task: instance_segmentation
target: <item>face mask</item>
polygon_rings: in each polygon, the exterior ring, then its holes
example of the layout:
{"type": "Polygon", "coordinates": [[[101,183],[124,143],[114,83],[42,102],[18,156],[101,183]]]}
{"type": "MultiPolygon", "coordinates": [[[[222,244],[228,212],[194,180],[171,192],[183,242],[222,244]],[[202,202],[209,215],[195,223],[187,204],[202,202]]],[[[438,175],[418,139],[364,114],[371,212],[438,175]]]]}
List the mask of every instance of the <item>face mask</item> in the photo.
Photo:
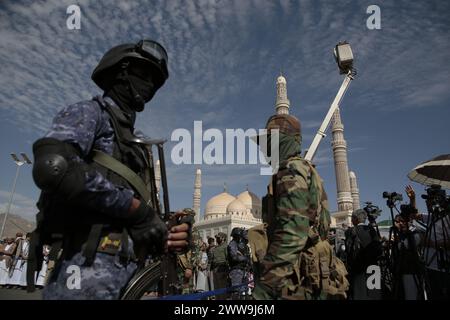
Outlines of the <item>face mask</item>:
{"type": "Polygon", "coordinates": [[[145,103],[149,102],[153,97],[157,90],[161,87],[163,83],[160,76],[158,76],[158,71],[154,67],[150,66],[146,63],[141,63],[137,62],[130,65],[128,72],[128,79],[132,87],[131,90],[134,96],[135,103],[134,108],[137,112],[143,111],[145,103]]]}
{"type": "Polygon", "coordinates": [[[140,112],[144,110],[145,103],[149,102],[152,99],[158,88],[155,85],[150,79],[144,80],[136,76],[130,74],[128,77],[132,88],[132,92],[135,91],[134,102],[133,109],[138,112],[140,112]]]}

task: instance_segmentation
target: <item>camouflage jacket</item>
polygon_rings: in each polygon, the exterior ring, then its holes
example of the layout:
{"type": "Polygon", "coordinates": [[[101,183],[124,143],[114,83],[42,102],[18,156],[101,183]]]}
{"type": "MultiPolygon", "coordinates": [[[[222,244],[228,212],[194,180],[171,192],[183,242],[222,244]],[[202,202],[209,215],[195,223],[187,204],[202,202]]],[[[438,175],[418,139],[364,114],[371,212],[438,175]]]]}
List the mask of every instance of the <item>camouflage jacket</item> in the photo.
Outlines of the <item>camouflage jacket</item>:
{"type": "Polygon", "coordinates": [[[185,253],[181,253],[177,255],[178,259],[178,264],[181,269],[183,272],[187,269],[193,269],[192,258],[192,251],[189,251],[185,253]]]}
{"type": "Polygon", "coordinates": [[[317,231],[324,240],[328,235],[329,225],[331,221],[326,192],[324,191],[323,184],[319,175],[315,169],[309,162],[298,156],[294,156],[280,163],[279,169],[268,188],[270,194],[274,195],[274,203],[276,215],[283,215],[287,216],[296,215],[300,215],[306,217],[310,220],[310,225],[317,225],[317,231]],[[273,186],[274,180],[276,184],[273,186]]]}

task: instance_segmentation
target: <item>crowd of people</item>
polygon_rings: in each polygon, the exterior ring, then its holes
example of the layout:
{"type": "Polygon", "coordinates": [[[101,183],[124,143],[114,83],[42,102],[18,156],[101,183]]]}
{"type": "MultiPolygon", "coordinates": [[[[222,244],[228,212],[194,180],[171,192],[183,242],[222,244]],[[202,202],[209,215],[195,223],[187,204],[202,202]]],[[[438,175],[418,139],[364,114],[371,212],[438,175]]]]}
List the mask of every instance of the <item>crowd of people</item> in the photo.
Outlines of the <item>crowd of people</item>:
{"type": "Polygon", "coordinates": [[[222,232],[218,233],[215,237],[208,237],[206,244],[199,236],[194,236],[192,249],[188,252],[179,255],[179,260],[180,280],[183,284],[183,293],[195,293],[207,291],[215,291],[215,294],[210,297],[214,298],[223,299],[229,298],[234,299],[240,299],[244,298],[250,294],[253,287],[253,272],[251,262],[250,248],[248,242],[248,231],[242,228],[234,228],[231,233],[232,240],[227,243],[227,235],[222,232]]]}
{"type": "MultiPolygon", "coordinates": [[[[390,228],[388,236],[382,236],[375,221],[377,213],[367,208],[355,210],[352,215],[352,226],[345,231],[345,240],[337,246],[337,253],[340,258],[345,261],[349,275],[350,285],[349,298],[356,300],[378,300],[385,299],[418,300],[438,300],[450,298],[450,208],[448,200],[444,193],[440,192],[441,201],[433,197],[425,197],[428,213],[419,213],[416,206],[416,196],[412,186],[407,186],[405,190],[409,200],[409,204],[402,204],[397,214],[393,215],[393,224],[390,228]],[[373,278],[375,268],[381,272],[379,281],[373,278]],[[379,285],[368,286],[372,280],[377,281],[379,285]]],[[[388,194],[387,197],[392,209],[396,208],[395,202],[403,198],[396,195],[392,196],[388,194]]],[[[436,193],[430,187],[427,192],[436,193]]],[[[441,190],[436,185],[434,190],[441,190]]]]}
{"type": "MultiPolygon", "coordinates": [[[[335,253],[345,264],[350,285],[347,295],[348,299],[364,300],[402,299],[407,300],[448,299],[450,287],[449,259],[450,247],[450,219],[445,205],[441,215],[431,221],[432,213],[436,211],[431,202],[427,200],[428,213],[419,213],[416,206],[416,194],[410,185],[405,190],[409,200],[409,205],[402,205],[400,211],[396,214],[388,236],[381,235],[376,220],[381,210],[371,204],[352,213],[352,227],[343,226],[345,237],[337,240],[335,230],[330,230],[328,241],[333,247],[335,253]],[[373,278],[375,267],[381,272],[379,281],[373,278]],[[373,282],[373,287],[367,284],[373,282]]],[[[251,296],[255,284],[253,280],[260,277],[261,269],[257,262],[263,260],[266,253],[259,249],[267,245],[256,239],[249,243],[249,231],[242,228],[234,228],[231,233],[232,240],[228,241],[226,233],[221,232],[204,242],[194,231],[191,250],[178,254],[179,280],[184,294],[214,291],[208,299],[245,299],[251,296]]],[[[0,243],[0,287],[5,288],[25,288],[27,284],[27,268],[30,243],[30,234],[17,233],[15,238],[5,238],[0,243]]],[[[44,287],[48,271],[50,246],[44,245],[43,250],[44,261],[40,270],[34,274],[36,287],[44,287]]],[[[262,225],[250,230],[255,236],[262,225]]]]}
{"type": "MultiPolygon", "coordinates": [[[[393,223],[387,236],[380,233],[376,220],[382,210],[370,203],[366,207],[354,211],[351,218],[352,226],[342,225],[345,237],[338,240],[336,230],[330,229],[328,241],[333,248],[335,255],[344,262],[349,283],[346,298],[352,300],[437,300],[450,298],[450,219],[448,202],[441,205],[439,216],[430,198],[426,201],[428,213],[418,213],[415,192],[411,186],[407,186],[405,190],[410,204],[402,204],[398,213],[393,215],[393,223]]],[[[213,238],[209,236],[207,243],[195,236],[193,249],[187,254],[180,256],[181,278],[185,288],[184,293],[193,293],[225,288],[232,288],[228,294],[219,293],[213,296],[218,299],[244,299],[250,296],[255,285],[253,279],[258,280],[262,271],[257,262],[263,260],[266,253],[263,249],[267,244],[254,236],[263,225],[250,229],[254,238],[249,244],[248,230],[236,228],[231,232],[232,240],[228,243],[225,233],[220,233],[213,238]]]]}
{"type": "MultiPolygon", "coordinates": [[[[22,233],[17,233],[15,238],[12,237],[1,240],[0,245],[0,288],[20,288],[25,289],[27,286],[27,271],[30,242],[30,234],[23,235],[22,233]]],[[[48,256],[51,249],[47,246],[43,246],[43,252],[44,260],[42,264],[42,267],[39,272],[35,272],[35,282],[36,286],[42,288],[45,284],[47,274],[48,262],[48,256]]]]}

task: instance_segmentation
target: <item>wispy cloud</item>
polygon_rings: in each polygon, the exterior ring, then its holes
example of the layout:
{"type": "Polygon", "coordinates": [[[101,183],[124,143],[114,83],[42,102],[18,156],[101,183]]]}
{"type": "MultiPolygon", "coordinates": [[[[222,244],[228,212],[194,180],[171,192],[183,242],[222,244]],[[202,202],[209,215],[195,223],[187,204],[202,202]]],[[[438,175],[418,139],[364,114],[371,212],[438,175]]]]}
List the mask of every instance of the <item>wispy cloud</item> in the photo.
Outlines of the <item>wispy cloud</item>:
{"type": "MultiPolygon", "coordinates": [[[[14,195],[12,204],[10,210],[11,213],[19,215],[24,218],[33,221],[37,212],[36,205],[36,200],[30,198],[19,193],[15,193],[14,195]]],[[[8,191],[0,190],[0,212],[4,214],[7,210],[10,197],[11,193],[8,191]]]]}
{"type": "MultiPolygon", "coordinates": [[[[414,1],[399,1],[380,4],[382,12],[382,30],[370,31],[365,27],[366,9],[372,2],[347,0],[338,2],[305,0],[215,0],[181,1],[172,0],[132,1],[80,0],[76,2],[81,8],[81,30],[66,29],[66,6],[73,4],[73,0],[51,0],[46,1],[2,1],[0,5],[0,62],[2,69],[0,76],[0,123],[11,125],[24,132],[42,135],[49,127],[52,116],[61,108],[100,92],[90,80],[90,74],[106,50],[119,43],[130,42],[146,37],[160,41],[168,49],[170,78],[138,120],[138,125],[148,136],[168,138],[175,127],[191,129],[194,120],[203,120],[205,127],[234,128],[262,127],[273,110],[275,99],[275,79],[281,69],[288,81],[288,91],[293,113],[299,117],[304,128],[303,149],[307,147],[337,91],[341,80],[332,56],[332,48],[339,40],[348,40],[353,47],[358,75],[344,100],[346,113],[345,124],[360,120],[346,114],[367,110],[365,115],[444,106],[450,101],[450,53],[448,16],[442,13],[450,11],[450,2],[414,1]]],[[[225,170],[215,167],[205,169],[205,186],[213,187],[222,184],[223,180],[254,181],[252,175],[254,171],[231,166],[225,170]]],[[[188,167],[178,168],[169,164],[169,170],[176,173],[173,179],[187,190],[192,186],[193,172],[188,167]]],[[[329,141],[325,139],[315,160],[320,168],[330,168],[333,164],[329,141]]],[[[363,151],[363,142],[356,144],[358,136],[346,136],[350,152],[363,151]]]]}

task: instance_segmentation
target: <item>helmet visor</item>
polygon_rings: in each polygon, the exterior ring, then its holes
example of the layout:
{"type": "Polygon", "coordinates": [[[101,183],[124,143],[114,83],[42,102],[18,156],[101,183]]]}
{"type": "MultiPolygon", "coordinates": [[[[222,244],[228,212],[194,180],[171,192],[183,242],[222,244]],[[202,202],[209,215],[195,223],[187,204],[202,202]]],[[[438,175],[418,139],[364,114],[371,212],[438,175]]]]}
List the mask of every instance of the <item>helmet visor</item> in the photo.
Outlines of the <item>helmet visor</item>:
{"type": "Polygon", "coordinates": [[[156,42],[149,40],[141,40],[136,46],[136,51],[145,57],[163,66],[167,66],[168,62],[168,58],[167,54],[165,50],[161,45],[156,42]]]}

